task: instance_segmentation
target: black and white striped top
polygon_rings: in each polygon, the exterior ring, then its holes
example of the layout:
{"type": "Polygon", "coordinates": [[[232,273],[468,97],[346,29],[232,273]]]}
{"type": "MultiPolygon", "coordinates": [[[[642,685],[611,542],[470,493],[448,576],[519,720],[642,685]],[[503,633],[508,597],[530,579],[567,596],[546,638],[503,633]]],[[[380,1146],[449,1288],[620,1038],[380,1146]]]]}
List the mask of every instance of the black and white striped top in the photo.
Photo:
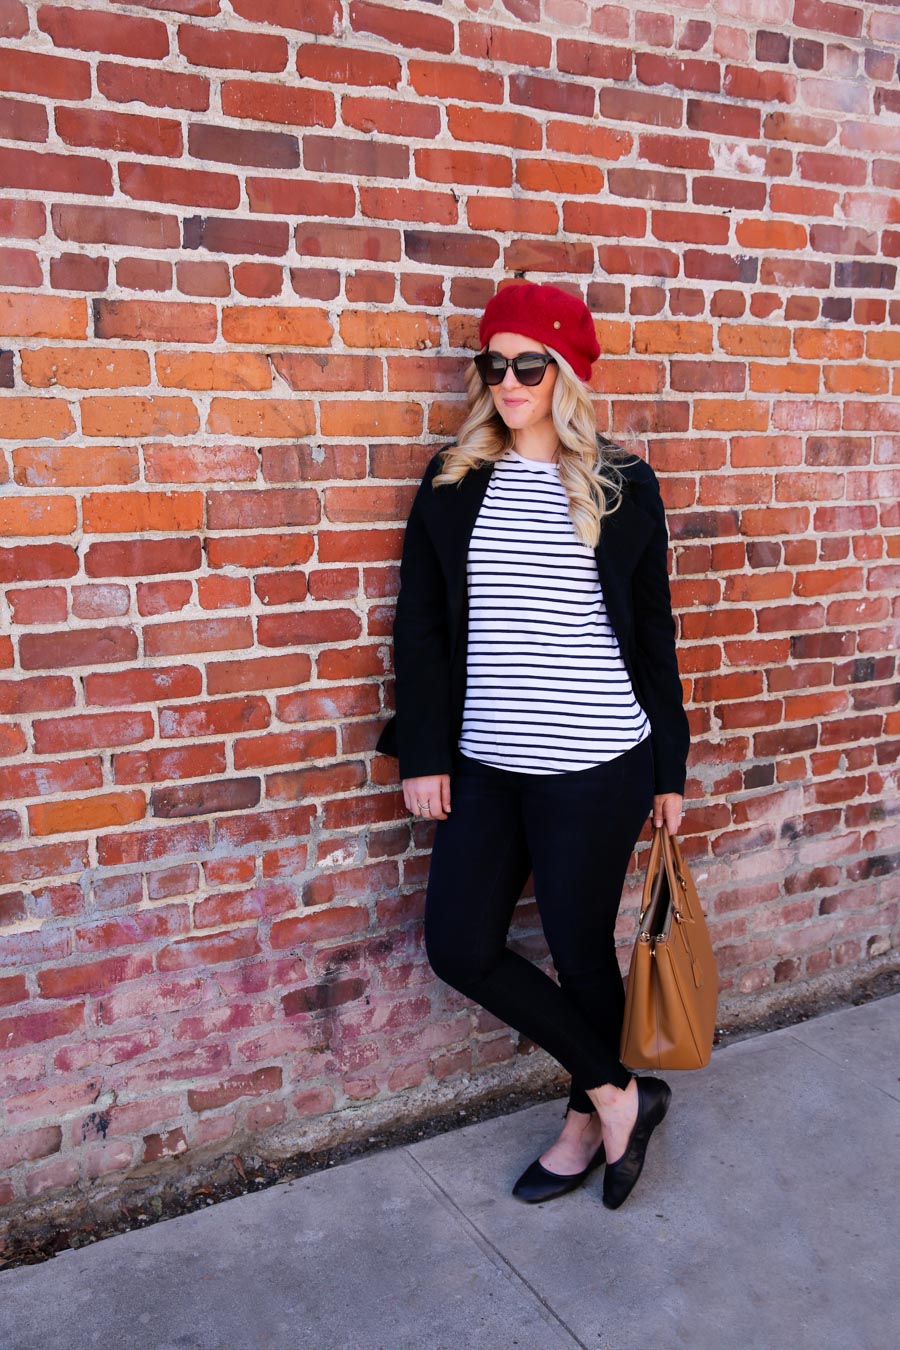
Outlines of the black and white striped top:
{"type": "Polygon", "coordinates": [[[547,774],[585,769],[617,757],[650,735],[649,719],[636,698],[606,611],[594,552],[577,538],[568,510],[568,499],[556,465],[527,459],[510,449],[496,462],[470,541],[467,564],[469,603],[467,686],[459,748],[466,755],[491,765],[526,773],[547,774]]]}

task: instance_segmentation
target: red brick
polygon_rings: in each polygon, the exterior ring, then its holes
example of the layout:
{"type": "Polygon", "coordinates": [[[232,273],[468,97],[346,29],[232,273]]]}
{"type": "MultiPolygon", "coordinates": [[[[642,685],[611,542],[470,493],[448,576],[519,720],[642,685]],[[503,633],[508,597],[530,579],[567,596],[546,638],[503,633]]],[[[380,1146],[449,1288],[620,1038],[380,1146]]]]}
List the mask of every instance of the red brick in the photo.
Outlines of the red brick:
{"type": "Polygon", "coordinates": [[[84,1031],[84,1003],[77,1003],[64,1008],[41,1012],[29,1012],[19,1017],[0,1019],[0,1050],[11,1050],[24,1045],[36,1044],[62,1036],[80,1033],[84,1031]]]}
{"type": "Polygon", "coordinates": [[[355,214],[355,197],[350,184],[279,178],[260,178],[247,176],[247,192],[252,212],[275,214],[351,217],[355,214]]]}
{"type": "Polygon", "coordinates": [[[134,482],[139,476],[138,451],[132,448],[109,446],[46,446],[26,447],[13,450],[14,478],[18,484],[39,487],[81,487],[105,484],[123,484],[134,482]]]}
{"type": "Polygon", "coordinates": [[[235,768],[242,769],[331,757],[336,753],[335,732],[329,727],[307,731],[283,732],[239,740],[234,745],[235,768]]]}
{"type": "Polygon", "coordinates": [[[163,972],[215,965],[245,959],[250,956],[258,954],[260,950],[255,930],[244,929],[230,933],[224,933],[211,937],[198,937],[186,939],[161,948],[157,955],[158,969],[163,972]]]}
{"type": "Polygon", "coordinates": [[[81,147],[93,147],[150,156],[180,156],[183,148],[180,122],[171,119],[63,106],[56,109],[55,120],[58,134],[65,143],[81,147]]]}
{"type": "Polygon", "coordinates": [[[305,654],[289,654],[291,655],[214,663],[207,666],[207,689],[210,694],[223,694],[267,689],[292,687],[307,681],[311,674],[311,659],[305,654]]]}
{"type": "MultiPolygon", "coordinates": [[[[155,358],[157,377],[163,386],[203,391],[228,390],[263,390],[271,387],[272,375],[267,357],[260,353],[242,353],[187,351],[157,351],[155,358]]],[[[175,454],[182,457],[193,453],[204,463],[215,466],[222,457],[244,454],[246,463],[257,463],[253,451],[243,447],[181,447],[159,446],[150,448],[158,455],[175,454]]],[[[235,467],[225,462],[219,473],[197,481],[212,481],[217,476],[228,477],[235,467]]],[[[239,477],[247,477],[246,464],[239,477]]]]}
{"type": "Polygon", "coordinates": [[[176,655],[196,652],[246,649],[253,645],[252,621],[245,617],[223,618],[185,621],[154,625],[145,629],[145,651],[149,656],[176,655]]]}
{"type": "Polygon", "coordinates": [[[281,842],[296,837],[308,837],[316,809],[309,806],[300,806],[287,809],[218,819],[214,826],[216,845],[229,845],[243,848],[253,844],[275,841],[281,842]]]}
{"type": "Polygon", "coordinates": [[[498,104],[504,101],[504,75],[484,67],[414,59],[409,61],[409,80],[416,92],[422,97],[441,100],[461,100],[484,104],[498,104]]]}
{"type": "Polygon", "coordinates": [[[184,247],[188,249],[205,249],[212,252],[244,254],[256,254],[280,257],[288,251],[290,232],[286,222],[263,221],[256,218],[194,216],[185,219],[183,225],[184,247]]]}
{"type": "MultiPolygon", "coordinates": [[[[257,578],[254,584],[254,590],[264,605],[281,605],[299,603],[306,599],[308,591],[306,575],[301,572],[288,571],[257,578]]],[[[358,579],[355,572],[352,579],[352,595],[356,594],[358,579]]]]}
{"type": "Polygon", "coordinates": [[[90,714],[59,719],[48,719],[34,722],[35,749],[38,754],[81,750],[136,743],[151,738],[154,734],[152,717],[146,711],[137,713],[90,714]]]}
{"type": "Polygon", "coordinates": [[[183,1128],[178,1127],[161,1134],[152,1134],[144,1136],[143,1142],[144,1146],[142,1161],[146,1163],[156,1162],[169,1158],[178,1156],[186,1151],[188,1147],[183,1128]]]}
{"type": "Polygon", "coordinates": [[[125,258],[116,262],[116,282],[121,288],[143,291],[166,291],[171,288],[173,272],[171,263],[158,260],[135,258],[125,258]]]}
{"type": "Polygon", "coordinates": [[[0,35],[7,37],[20,37],[27,33],[29,24],[27,9],[21,0],[0,0],[0,35]]]}
{"type": "MultiPolygon", "coordinates": [[[[181,483],[252,482],[259,470],[258,452],[248,445],[144,445],[144,469],[148,483],[181,483]]],[[[227,355],[217,355],[210,380],[224,382],[228,380],[227,355]]],[[[251,355],[244,351],[243,359],[247,364],[247,387],[251,387],[254,380],[251,355]]],[[[172,367],[167,367],[167,372],[174,376],[179,372],[172,367]]],[[[216,387],[215,382],[204,387],[216,387]]]]}
{"type": "Polygon", "coordinates": [[[297,169],[301,163],[298,137],[284,133],[193,123],[189,129],[189,152],[194,158],[233,165],[240,165],[278,169],[297,169]]]}
{"type": "Polygon", "coordinates": [[[198,579],[197,586],[198,598],[201,608],[208,610],[231,608],[245,608],[249,606],[251,599],[250,583],[248,578],[234,578],[214,575],[198,579]]]}
{"type": "Polygon", "coordinates": [[[0,134],[5,139],[41,142],[47,140],[49,128],[46,110],[41,104],[24,102],[19,100],[0,98],[0,134]]]}
{"type": "Polygon", "coordinates": [[[95,664],[131,660],[137,655],[137,637],[131,628],[110,626],[102,628],[43,634],[25,633],[20,640],[20,661],[23,669],[50,669],[75,666],[91,666],[95,664]]]}
{"type": "Polygon", "coordinates": [[[60,544],[0,548],[0,582],[49,580],[73,576],[78,570],[77,553],[72,546],[60,544]]]}
{"type": "Polygon", "coordinates": [[[104,992],[128,980],[141,978],[151,973],[153,963],[150,955],[144,953],[130,956],[115,956],[89,964],[75,965],[45,969],[38,972],[37,980],[41,998],[67,998],[81,994],[93,995],[104,992]]]}
{"type": "MultiPolygon", "coordinates": [[[[86,550],[85,565],[87,575],[94,577],[140,577],[179,572],[192,572],[198,570],[203,560],[199,538],[163,540],[117,541],[93,544],[86,550]]],[[[2,577],[2,551],[0,551],[0,577],[2,577]]]]}
{"type": "Polygon", "coordinates": [[[5,148],[0,150],[0,187],[14,187],[44,192],[73,193],[110,196],[113,192],[111,167],[104,159],[67,154],[45,153],[5,148]]]}
{"type": "MultiPolygon", "coordinates": [[[[50,439],[61,439],[69,435],[75,428],[68,405],[61,399],[23,398],[5,398],[3,404],[4,417],[0,425],[0,439],[20,439],[35,437],[46,437],[50,439]]],[[[6,505],[5,515],[12,520],[19,516],[24,519],[29,510],[14,503],[6,505]]],[[[40,533],[33,529],[26,529],[25,533],[40,533]]]]}
{"type": "MultiPolygon", "coordinates": [[[[549,38],[539,33],[518,28],[512,29],[486,23],[464,22],[460,23],[460,51],[463,56],[491,62],[499,61],[517,66],[546,67],[550,65],[551,43],[549,38]]],[[[516,4],[507,4],[506,8],[529,24],[539,18],[537,7],[528,0],[517,0],[516,4]]]]}
{"type": "Polygon", "coordinates": [[[169,54],[168,34],[164,24],[156,20],[57,6],[43,5],[38,12],[38,27],[51,36],[54,45],[92,52],[96,51],[148,60],[163,58],[169,54]]]}
{"type": "Polygon", "coordinates": [[[280,526],[300,526],[317,524],[320,518],[318,493],[312,489],[268,489],[258,491],[250,490],[230,492],[213,492],[208,495],[208,528],[212,530],[269,528],[280,526]]]}
{"type": "Polygon", "coordinates": [[[12,614],[13,622],[21,625],[65,622],[67,615],[67,595],[63,588],[44,587],[21,591],[9,590],[7,596],[12,614]]]}
{"type": "Polygon", "coordinates": [[[263,729],[269,725],[270,713],[268,702],[262,697],[246,697],[242,698],[225,698],[206,703],[197,703],[184,707],[162,707],[159,711],[160,735],[164,737],[198,737],[263,729]]]}
{"type": "Polygon", "coordinates": [[[191,1110],[198,1112],[217,1109],[241,1097],[262,1095],[278,1090],[282,1084],[282,1071],[280,1067],[265,1067],[246,1074],[238,1075],[226,1080],[215,1087],[188,1089],[188,1104],[191,1110]]]}
{"type": "Polygon", "coordinates": [[[299,6],[292,0],[232,0],[231,6],[235,13],[253,23],[268,23],[282,28],[297,29],[327,36],[332,36],[341,22],[341,0],[305,0],[303,5],[299,6]]]}
{"type": "Polygon", "coordinates": [[[308,346],[329,347],[332,337],[332,328],[325,310],[319,308],[299,307],[242,306],[224,308],[222,316],[222,336],[226,341],[279,347],[288,346],[308,346]]]}
{"type": "Polygon", "coordinates": [[[288,400],[236,399],[214,398],[210,403],[207,425],[208,432],[247,437],[274,439],[305,436],[313,433],[315,429],[314,407],[310,401],[288,400]]]}
{"type": "Polygon", "coordinates": [[[227,116],[244,119],[253,119],[293,126],[312,125],[330,127],[335,124],[336,116],[335,100],[331,92],[314,88],[292,87],[276,84],[266,84],[256,81],[228,80],[223,83],[221,94],[223,113],[227,116]]]}
{"type": "Polygon", "coordinates": [[[410,155],[406,146],[372,140],[350,140],[307,133],[303,138],[304,166],[309,173],[334,173],[365,177],[406,179],[410,172],[410,155]]]}
{"type": "Polygon", "coordinates": [[[624,47],[591,42],[561,39],[557,45],[557,59],[559,70],[566,73],[602,80],[627,82],[631,74],[631,53],[624,47]]]}
{"type": "MultiPolygon", "coordinates": [[[[346,46],[329,46],[323,43],[306,43],[299,46],[297,57],[297,72],[301,77],[337,86],[345,84],[364,86],[381,85],[396,88],[402,79],[402,67],[397,57],[384,52],[367,51],[346,46]]],[[[496,78],[502,91],[502,77],[496,78]]]]}
{"type": "Polygon", "coordinates": [[[179,262],[175,268],[175,280],[181,293],[187,296],[229,296],[231,292],[231,274],[228,270],[228,262],[179,262]]]}
{"type": "Polygon", "coordinates": [[[190,913],[186,905],[173,905],[141,911],[135,914],[83,925],[75,929],[76,944],[80,951],[109,951],[123,946],[144,945],[158,938],[168,938],[183,932],[190,926],[190,913]]]}
{"type": "MultiPolygon", "coordinates": [[[[500,112],[486,112],[482,110],[451,105],[448,109],[448,127],[453,141],[498,144],[525,150],[539,150],[543,143],[543,130],[537,121],[520,113],[500,112]]],[[[562,185],[555,190],[563,191],[562,185]]]]}
{"type": "Polygon", "coordinates": [[[216,337],[216,309],[210,305],[183,304],[159,301],[118,301],[96,300],[94,304],[95,333],[97,337],[107,339],[136,339],[141,341],[182,342],[211,341],[216,337]]]}
{"type": "Polygon", "coordinates": [[[54,289],[67,290],[102,291],[106,289],[109,271],[109,261],[104,257],[89,257],[83,254],[71,253],[64,253],[50,260],[50,284],[54,289]]]}
{"type": "Polygon", "coordinates": [[[97,843],[98,860],[102,866],[127,866],[208,849],[208,825],[203,822],[142,831],[132,830],[124,834],[118,834],[101,837],[97,843]]]}
{"type": "Polygon", "coordinates": [[[86,533],[117,533],[162,532],[167,530],[188,531],[200,528],[203,522],[203,495],[195,492],[148,492],[117,492],[88,494],[83,500],[83,528],[86,533]]]}
{"type": "Polygon", "coordinates": [[[67,833],[81,833],[111,826],[122,826],[144,818],[146,807],[146,801],[142,792],[109,793],[74,801],[35,804],[27,808],[31,836],[67,833]]]}
{"type": "Polygon", "coordinates": [[[528,108],[546,108],[550,112],[565,112],[577,117],[594,117],[594,91],[587,85],[578,85],[558,80],[551,80],[542,76],[527,76],[523,74],[510,74],[510,103],[521,104],[528,108]]]}
{"type": "Polygon", "coordinates": [[[131,4],[142,8],[163,11],[170,11],[180,14],[198,17],[214,17],[219,14],[221,7],[221,0],[117,0],[117,3],[131,4]]]}
{"type": "Polygon", "coordinates": [[[260,804],[261,784],[259,778],[238,778],[230,777],[226,780],[217,780],[180,786],[155,788],[151,794],[151,808],[155,816],[171,818],[215,814],[229,811],[250,809],[260,804]]]}
{"type": "Polygon", "coordinates": [[[71,339],[84,339],[87,334],[87,314],[85,300],[57,297],[8,294],[0,296],[0,334],[11,337],[41,337],[71,339]]]}
{"type": "Polygon", "coordinates": [[[205,206],[223,209],[234,209],[240,203],[240,182],[236,176],[216,172],[146,164],[120,163],[119,174],[121,189],[128,196],[136,199],[175,203],[197,207],[205,206]]]}
{"type": "Polygon", "coordinates": [[[259,299],[277,296],[282,292],[284,276],[282,267],[272,264],[267,264],[243,262],[235,265],[233,269],[234,287],[240,294],[259,299]]]}
{"type": "Polygon", "coordinates": [[[176,217],[129,208],[121,208],[56,204],[51,209],[54,231],[58,238],[87,243],[110,243],[162,249],[179,247],[181,239],[180,226],[176,217]]]}
{"type": "Polygon", "coordinates": [[[21,974],[0,979],[0,1006],[10,1006],[27,1000],[28,994],[25,976],[21,974]]]}
{"type": "MultiPolygon", "coordinates": [[[[393,136],[420,139],[434,139],[440,132],[440,109],[418,101],[398,100],[370,96],[356,97],[345,96],[342,101],[341,114],[344,125],[369,133],[379,133],[393,136]]],[[[483,141],[492,139],[484,126],[478,140],[483,141]]],[[[541,145],[541,133],[538,127],[536,146],[541,145]]],[[[489,115],[482,112],[480,116],[485,123],[489,115]]],[[[451,127],[451,133],[456,139],[456,130],[451,127]]]]}
{"type": "Polygon", "coordinates": [[[180,747],[122,753],[113,756],[113,775],[117,784],[148,783],[197,777],[203,775],[224,773],[226,769],[226,759],[224,747],[221,743],[209,743],[184,748],[180,747]]]}
{"type": "Polygon", "coordinates": [[[194,863],[172,867],[149,873],[147,879],[147,887],[148,897],[152,900],[192,894],[196,892],[199,886],[199,869],[194,863]]]}
{"type": "MultiPolygon", "coordinates": [[[[22,351],[22,375],[26,384],[36,387],[112,388],[124,385],[146,385],[150,377],[150,362],[147,352],[138,350],[114,350],[92,347],[85,349],[42,347],[37,349],[22,351]]],[[[93,446],[85,458],[95,454],[93,446]]],[[[47,451],[42,447],[38,453],[43,454],[47,451]]]]}
{"type": "MultiPolygon", "coordinates": [[[[73,497],[0,497],[0,535],[70,535],[76,527],[76,513],[73,497]]],[[[15,436],[16,423],[0,430],[0,436],[4,436],[11,430],[15,436]]],[[[18,398],[15,405],[37,403],[29,398],[18,398]]],[[[39,427],[34,428],[40,436],[39,427]]]]}
{"type": "Polygon", "coordinates": [[[351,0],[349,15],[351,27],[355,31],[375,34],[393,45],[433,51],[448,54],[453,51],[455,42],[455,26],[449,19],[424,13],[420,10],[399,10],[372,3],[368,0],[351,0]]]}
{"type": "Polygon", "coordinates": [[[276,951],[362,931],[369,926],[369,911],[363,906],[342,905],[323,908],[281,920],[273,923],[270,938],[271,947],[276,951]]]}
{"type": "Polygon", "coordinates": [[[261,646],[266,647],[318,645],[328,643],[349,641],[360,637],[362,628],[359,616],[353,610],[336,608],[296,613],[284,613],[264,615],[258,619],[258,641],[261,646]]]}
{"type": "Polygon", "coordinates": [[[416,173],[419,177],[428,180],[453,184],[472,184],[493,187],[510,187],[512,182],[512,168],[510,158],[500,155],[454,149],[435,148],[415,150],[416,173]]]}
{"type": "Polygon", "coordinates": [[[194,111],[205,111],[209,106],[209,80],[201,75],[178,73],[151,67],[145,67],[100,61],[97,68],[98,91],[113,102],[136,102],[157,107],[171,107],[194,111]]]}
{"type": "Polygon", "coordinates": [[[25,797],[39,797],[59,792],[71,792],[100,787],[103,782],[102,761],[98,758],[85,758],[65,761],[54,764],[35,764],[0,766],[0,795],[9,800],[25,797]]]}
{"type": "Polygon", "coordinates": [[[143,616],[152,616],[180,611],[192,603],[193,595],[193,584],[190,580],[179,579],[158,582],[138,583],[136,590],[138,611],[143,616]]]}
{"type": "MultiPolygon", "coordinates": [[[[308,560],[313,550],[313,539],[308,533],[281,535],[249,535],[232,538],[211,538],[208,543],[208,561],[211,568],[230,566],[249,568],[255,570],[300,565],[308,560]]],[[[2,566],[2,550],[0,550],[0,566],[2,566]]]]}
{"type": "Polygon", "coordinates": [[[241,69],[256,72],[278,72],[285,69],[288,55],[288,46],[285,37],[256,34],[235,30],[215,29],[184,24],[178,28],[178,46],[181,53],[191,64],[228,69],[241,69]]]}
{"type": "Polygon", "coordinates": [[[119,617],[127,614],[130,606],[130,597],[126,587],[113,585],[108,586],[94,585],[74,587],[72,591],[72,613],[79,618],[94,619],[108,617],[119,617]]]}
{"type": "Polygon", "coordinates": [[[37,239],[44,233],[46,226],[46,213],[44,205],[40,202],[11,199],[0,201],[0,237],[30,239],[37,239]]]}
{"type": "Polygon", "coordinates": [[[182,435],[199,430],[199,416],[195,404],[189,398],[153,396],[149,397],[84,398],[81,404],[83,433],[89,436],[108,437],[117,434],[133,438],[151,435],[182,435]]]}
{"type": "Polygon", "coordinates": [[[74,705],[75,694],[73,681],[67,676],[46,676],[4,681],[0,681],[0,715],[15,715],[66,708],[74,705]]]}
{"type": "Polygon", "coordinates": [[[89,62],[10,47],[0,48],[0,88],[10,91],[39,95],[49,99],[85,100],[91,98],[91,71],[89,62]]]}

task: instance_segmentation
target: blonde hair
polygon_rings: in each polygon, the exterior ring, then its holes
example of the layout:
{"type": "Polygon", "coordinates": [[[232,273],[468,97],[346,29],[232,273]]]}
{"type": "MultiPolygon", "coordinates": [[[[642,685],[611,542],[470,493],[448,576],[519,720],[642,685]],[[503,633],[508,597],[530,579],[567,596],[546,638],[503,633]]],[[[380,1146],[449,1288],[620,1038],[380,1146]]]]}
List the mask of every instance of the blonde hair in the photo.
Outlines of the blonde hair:
{"type": "MultiPolygon", "coordinates": [[[[551,414],[561,448],[558,458],[560,480],[569,498],[569,512],[577,537],[586,545],[594,549],[600,537],[603,518],[619,509],[624,479],[619,468],[628,452],[599,433],[589,388],[575,373],[569,362],[551,347],[545,347],[559,368],[552,397],[551,414]]],[[[473,362],[465,374],[468,410],[454,444],[441,451],[441,469],[432,481],[433,488],[458,484],[470,470],[497,460],[515,444],[515,432],[506,426],[496,409],[489,389],[483,382],[473,362]]]]}

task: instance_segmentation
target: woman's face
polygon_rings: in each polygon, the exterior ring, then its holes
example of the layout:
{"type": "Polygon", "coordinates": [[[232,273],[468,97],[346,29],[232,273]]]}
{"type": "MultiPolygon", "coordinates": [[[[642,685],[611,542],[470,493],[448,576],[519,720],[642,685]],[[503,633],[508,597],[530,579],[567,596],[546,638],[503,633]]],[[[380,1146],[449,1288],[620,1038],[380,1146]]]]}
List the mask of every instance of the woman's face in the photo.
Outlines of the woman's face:
{"type": "MultiPolygon", "coordinates": [[[[558,367],[552,363],[547,368],[540,384],[533,387],[522,386],[517,380],[512,367],[508,367],[502,383],[488,388],[495,406],[506,426],[513,430],[531,429],[546,420],[552,421],[551,410],[553,392],[558,375],[558,367]]],[[[497,333],[489,340],[488,349],[510,358],[529,352],[546,353],[547,348],[536,340],[513,333],[497,333]]]]}

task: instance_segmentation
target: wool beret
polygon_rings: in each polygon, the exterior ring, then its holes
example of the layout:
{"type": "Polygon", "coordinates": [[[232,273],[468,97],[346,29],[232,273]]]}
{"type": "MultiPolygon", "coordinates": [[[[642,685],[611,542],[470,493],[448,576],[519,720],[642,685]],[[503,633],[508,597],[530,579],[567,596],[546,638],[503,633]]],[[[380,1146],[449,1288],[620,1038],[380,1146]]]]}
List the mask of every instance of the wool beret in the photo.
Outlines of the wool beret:
{"type": "Polygon", "coordinates": [[[581,299],[553,285],[524,282],[507,285],[500,289],[487,304],[480,324],[479,335],[482,349],[496,333],[509,332],[532,338],[562,354],[582,380],[589,381],[592,364],[601,353],[590,311],[581,299]]]}

